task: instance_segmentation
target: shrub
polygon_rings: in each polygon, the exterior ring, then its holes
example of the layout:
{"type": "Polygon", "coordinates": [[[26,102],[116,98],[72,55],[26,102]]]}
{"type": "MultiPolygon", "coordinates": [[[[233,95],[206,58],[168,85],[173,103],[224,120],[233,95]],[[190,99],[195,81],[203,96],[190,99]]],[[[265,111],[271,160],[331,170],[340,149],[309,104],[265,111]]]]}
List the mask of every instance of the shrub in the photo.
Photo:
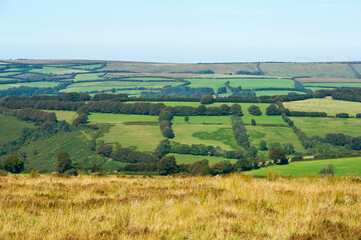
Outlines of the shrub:
{"type": "Polygon", "coordinates": [[[255,126],[256,124],[256,123],[255,119],[251,119],[251,125],[255,126]]]}
{"type": "Polygon", "coordinates": [[[78,174],[77,170],[74,168],[72,168],[68,170],[63,173],[64,175],[69,176],[77,176],[78,174]]]}
{"type": "Polygon", "coordinates": [[[270,105],[270,106],[266,108],[266,115],[272,116],[277,115],[281,115],[281,112],[279,108],[276,108],[278,107],[274,104],[270,105]]]}
{"type": "Polygon", "coordinates": [[[280,178],[281,177],[281,173],[280,172],[272,171],[267,171],[265,175],[265,178],[270,181],[274,181],[280,178]]]}
{"type": "Polygon", "coordinates": [[[12,173],[19,173],[24,170],[24,164],[23,160],[18,157],[14,155],[11,155],[4,159],[4,160],[2,164],[3,165],[3,169],[12,173]]]}
{"type": "Polygon", "coordinates": [[[361,113],[357,113],[356,116],[356,118],[361,118],[361,113]]]}
{"type": "Polygon", "coordinates": [[[266,141],[262,140],[261,142],[260,140],[260,145],[259,150],[264,151],[268,150],[266,141]]]}
{"type": "Polygon", "coordinates": [[[31,177],[29,178],[35,178],[39,177],[39,172],[37,170],[33,170],[31,171],[29,176],[31,177]]]}
{"type": "Polygon", "coordinates": [[[96,150],[98,154],[103,156],[106,157],[110,157],[112,153],[113,149],[114,148],[110,145],[102,145],[104,146],[99,146],[96,150]]]}
{"type": "Polygon", "coordinates": [[[334,176],[335,172],[335,167],[331,164],[330,164],[326,166],[320,170],[319,174],[323,176],[334,176]]]}

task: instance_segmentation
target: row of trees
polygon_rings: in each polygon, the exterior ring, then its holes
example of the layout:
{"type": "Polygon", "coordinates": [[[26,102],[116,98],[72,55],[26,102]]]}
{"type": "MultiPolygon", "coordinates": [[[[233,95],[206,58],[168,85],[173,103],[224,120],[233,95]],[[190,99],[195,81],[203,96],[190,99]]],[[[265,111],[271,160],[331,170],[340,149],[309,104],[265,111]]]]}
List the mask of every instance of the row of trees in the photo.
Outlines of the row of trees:
{"type": "Polygon", "coordinates": [[[231,115],[232,128],[234,135],[238,145],[243,147],[247,149],[247,148],[251,147],[250,146],[248,138],[247,131],[243,123],[242,119],[234,115],[232,117],[231,115]]]}
{"type": "Polygon", "coordinates": [[[172,122],[173,116],[169,108],[164,108],[161,112],[158,118],[158,120],[162,134],[164,137],[169,138],[171,139],[175,137],[174,133],[171,127],[172,126],[172,122]]]}
{"type": "Polygon", "coordinates": [[[157,157],[152,154],[138,151],[128,148],[122,147],[118,147],[114,149],[113,148],[112,146],[108,145],[102,145],[104,146],[99,146],[96,150],[98,154],[104,157],[111,158],[112,160],[127,163],[154,163],[158,162],[158,161],[157,157]]]}
{"type": "Polygon", "coordinates": [[[55,113],[45,112],[46,111],[37,110],[29,108],[25,108],[18,110],[10,109],[2,107],[0,107],[0,113],[5,114],[12,115],[26,121],[32,121],[41,123],[46,122],[57,122],[57,118],[55,113]]]}

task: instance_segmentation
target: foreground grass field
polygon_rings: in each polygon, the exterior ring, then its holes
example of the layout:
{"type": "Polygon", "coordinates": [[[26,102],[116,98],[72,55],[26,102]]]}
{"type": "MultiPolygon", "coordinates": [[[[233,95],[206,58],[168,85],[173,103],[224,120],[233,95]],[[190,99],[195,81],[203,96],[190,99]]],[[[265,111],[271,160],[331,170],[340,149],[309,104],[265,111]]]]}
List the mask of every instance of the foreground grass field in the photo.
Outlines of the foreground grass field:
{"type": "Polygon", "coordinates": [[[330,164],[335,165],[335,175],[340,176],[345,176],[348,174],[355,174],[361,177],[361,158],[357,157],[352,158],[344,158],[334,159],[320,160],[304,161],[291,163],[287,165],[278,165],[251,171],[249,175],[256,176],[263,176],[269,171],[275,171],[279,172],[283,175],[304,176],[317,175],[322,168],[330,164]]]}
{"type": "Polygon", "coordinates": [[[271,181],[264,179],[255,179],[242,175],[231,175],[226,177],[145,178],[107,177],[83,177],[63,178],[44,176],[33,179],[28,177],[12,176],[0,178],[0,206],[2,210],[0,216],[0,239],[173,239],[361,239],[361,184],[358,178],[294,178],[271,181]]]}

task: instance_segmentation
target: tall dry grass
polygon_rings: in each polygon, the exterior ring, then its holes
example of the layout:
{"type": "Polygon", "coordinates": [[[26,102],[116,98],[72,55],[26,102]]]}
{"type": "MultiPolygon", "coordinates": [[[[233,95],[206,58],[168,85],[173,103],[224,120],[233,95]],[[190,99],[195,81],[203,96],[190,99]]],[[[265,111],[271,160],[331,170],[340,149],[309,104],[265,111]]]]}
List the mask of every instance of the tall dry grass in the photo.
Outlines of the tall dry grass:
{"type": "Polygon", "coordinates": [[[0,176],[0,239],[361,239],[361,181],[356,177],[333,178],[320,178],[316,177],[298,178],[256,179],[241,175],[231,175],[224,177],[174,177],[150,178],[80,177],[64,178],[48,176],[42,176],[35,178],[16,176],[0,176]]]}

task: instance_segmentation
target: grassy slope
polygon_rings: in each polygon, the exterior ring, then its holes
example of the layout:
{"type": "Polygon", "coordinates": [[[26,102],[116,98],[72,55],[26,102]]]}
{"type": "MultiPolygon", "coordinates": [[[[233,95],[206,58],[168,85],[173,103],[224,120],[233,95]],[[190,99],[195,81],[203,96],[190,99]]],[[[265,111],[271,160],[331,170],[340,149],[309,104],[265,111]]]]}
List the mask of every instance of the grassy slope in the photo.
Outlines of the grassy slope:
{"type": "Polygon", "coordinates": [[[5,116],[1,114],[0,115],[0,144],[3,144],[12,141],[16,140],[21,134],[22,129],[26,127],[34,127],[34,124],[29,122],[22,121],[15,117],[11,116],[5,116]]]}
{"type": "Polygon", "coordinates": [[[304,152],[304,149],[301,144],[299,140],[290,127],[273,127],[251,126],[246,126],[247,132],[247,133],[250,137],[250,143],[257,148],[259,148],[260,141],[264,140],[269,144],[272,142],[278,142],[282,144],[286,143],[290,143],[294,145],[296,151],[300,152],[304,152]]]}
{"type": "Polygon", "coordinates": [[[293,88],[294,86],[294,81],[289,79],[230,79],[230,84],[233,88],[234,87],[242,86],[243,89],[248,89],[267,88],[293,88]]]}
{"type": "Polygon", "coordinates": [[[10,176],[2,178],[0,197],[0,208],[2,209],[0,217],[0,239],[26,239],[30,240],[41,239],[359,239],[361,235],[361,201],[359,201],[361,194],[360,182],[356,180],[325,178],[298,178],[269,181],[265,179],[254,179],[241,175],[232,175],[225,177],[179,177],[172,178],[164,177],[150,178],[106,177],[102,178],[90,177],[59,178],[51,176],[42,176],[36,179],[10,176]]]}
{"type": "Polygon", "coordinates": [[[30,87],[50,88],[52,88],[58,85],[60,83],[56,82],[29,82],[27,83],[23,83],[5,84],[1,84],[0,86],[0,90],[2,90],[10,88],[23,86],[30,87]]]}
{"type": "Polygon", "coordinates": [[[336,83],[332,82],[333,83],[304,83],[302,84],[306,87],[334,87],[338,88],[345,87],[355,88],[359,88],[361,87],[361,83],[350,83],[340,82],[336,83]]]}
{"type": "Polygon", "coordinates": [[[360,126],[361,122],[361,119],[354,118],[350,119],[330,118],[322,118],[300,117],[292,117],[291,120],[295,122],[293,123],[308,135],[306,136],[313,136],[317,135],[322,137],[329,133],[342,133],[356,137],[357,136],[361,136],[361,130],[360,126]]]}
{"type": "Polygon", "coordinates": [[[26,168],[33,168],[39,170],[55,170],[56,154],[59,151],[64,151],[68,153],[74,162],[78,162],[83,166],[89,166],[93,164],[102,164],[105,160],[91,151],[90,141],[97,132],[92,130],[86,129],[82,129],[69,132],[59,132],[54,135],[50,137],[33,141],[28,144],[21,147],[20,151],[25,152],[27,156],[26,163],[26,168]],[[34,154],[36,150],[39,154],[34,154]]]}
{"type": "Polygon", "coordinates": [[[356,174],[361,177],[361,158],[339,158],[341,159],[318,160],[312,161],[308,161],[296,162],[281,166],[279,165],[269,167],[251,171],[249,174],[253,176],[264,176],[267,171],[277,171],[284,175],[302,176],[317,175],[322,168],[330,164],[335,165],[335,174],[338,176],[344,176],[348,174],[356,174]]]}
{"type": "Polygon", "coordinates": [[[305,111],[312,112],[310,111],[327,112],[331,117],[338,113],[348,113],[353,116],[361,112],[361,103],[337,100],[333,100],[330,98],[321,98],[323,99],[313,98],[315,99],[300,100],[302,101],[285,102],[284,105],[285,107],[295,111],[305,111]]]}

